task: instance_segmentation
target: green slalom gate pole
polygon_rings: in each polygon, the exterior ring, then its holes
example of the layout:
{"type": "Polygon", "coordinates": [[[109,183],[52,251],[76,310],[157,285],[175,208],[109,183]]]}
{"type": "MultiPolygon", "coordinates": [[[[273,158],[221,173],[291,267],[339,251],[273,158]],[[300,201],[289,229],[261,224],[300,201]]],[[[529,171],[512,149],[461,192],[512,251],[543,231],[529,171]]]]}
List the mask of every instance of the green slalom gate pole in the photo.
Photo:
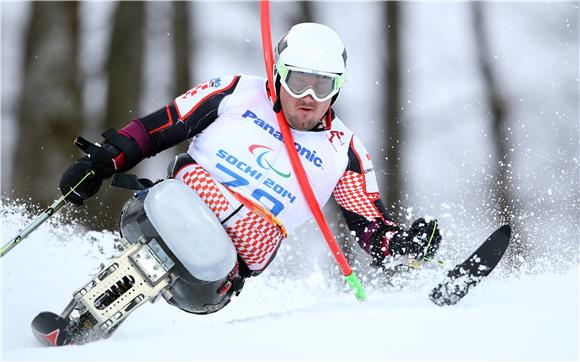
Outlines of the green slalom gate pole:
{"type": "Polygon", "coordinates": [[[66,203],[65,199],[71,193],[83,182],[89,177],[95,174],[93,170],[91,170],[65,195],[64,195],[55,201],[46,209],[33,221],[27,226],[15,237],[10,241],[3,246],[0,250],[0,257],[3,257],[5,255],[16,246],[30,234],[65,205],[66,203]]]}

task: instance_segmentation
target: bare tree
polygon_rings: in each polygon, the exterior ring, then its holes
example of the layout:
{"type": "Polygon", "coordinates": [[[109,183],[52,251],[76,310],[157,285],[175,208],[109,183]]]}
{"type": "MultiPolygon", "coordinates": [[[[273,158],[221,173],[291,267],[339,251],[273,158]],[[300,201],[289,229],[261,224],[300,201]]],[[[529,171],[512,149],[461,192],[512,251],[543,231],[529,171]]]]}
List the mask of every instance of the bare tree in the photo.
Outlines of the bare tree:
{"type": "Polygon", "coordinates": [[[293,25],[297,23],[309,22],[313,22],[314,21],[313,10],[313,2],[309,1],[300,1],[298,2],[299,8],[299,12],[294,20],[292,24],[293,25]]]}
{"type": "Polygon", "coordinates": [[[173,24],[174,44],[174,60],[175,74],[174,94],[178,95],[183,93],[192,87],[192,77],[189,65],[191,57],[191,50],[195,45],[191,36],[190,38],[189,24],[190,22],[189,17],[190,9],[189,2],[173,2],[173,15],[174,19],[173,24]]]}
{"type": "MultiPolygon", "coordinates": [[[[190,24],[190,15],[191,5],[187,2],[179,1],[173,3],[173,36],[174,57],[174,77],[173,96],[177,96],[183,93],[193,86],[193,76],[189,66],[192,52],[195,47],[194,38],[190,36],[189,26],[190,24]]],[[[174,153],[179,153],[186,152],[188,147],[188,143],[184,143],[175,147],[174,153]]]]}
{"type": "MultiPolygon", "coordinates": [[[[387,53],[385,79],[386,88],[386,109],[384,122],[388,137],[383,147],[386,154],[386,167],[387,171],[386,180],[386,189],[385,206],[389,211],[393,210],[397,210],[400,205],[402,197],[402,183],[400,173],[401,149],[404,135],[400,117],[400,58],[401,54],[399,38],[400,20],[400,4],[393,1],[389,1],[384,4],[386,24],[386,43],[387,53]]],[[[397,213],[393,211],[393,216],[397,213]]]]}
{"type": "MultiPolygon", "coordinates": [[[[118,129],[138,116],[140,95],[142,84],[142,76],[144,49],[144,42],[145,2],[119,2],[114,17],[112,35],[106,67],[108,81],[105,123],[104,129],[113,128],[118,129]]],[[[87,205],[90,215],[95,215],[96,219],[92,227],[116,229],[118,216],[124,202],[131,194],[130,192],[104,187],[94,199],[88,201],[87,205]]]]}
{"type": "Polygon", "coordinates": [[[496,166],[490,178],[490,187],[489,204],[492,216],[502,223],[507,223],[511,225],[519,236],[513,240],[507,252],[506,257],[512,268],[517,269],[521,263],[521,257],[529,256],[531,247],[522,236],[523,231],[515,217],[518,213],[519,200],[512,190],[512,178],[511,173],[512,161],[510,156],[508,140],[511,138],[508,123],[508,106],[507,101],[498,83],[491,61],[490,44],[485,27],[484,9],[482,2],[471,2],[471,8],[478,59],[478,63],[484,85],[487,104],[489,110],[486,115],[486,119],[491,122],[493,148],[495,152],[493,159],[496,166]]]}
{"type": "Polygon", "coordinates": [[[72,141],[82,127],[82,108],[78,75],[78,2],[33,2],[30,20],[27,30],[25,46],[25,58],[23,82],[18,111],[18,138],[15,155],[15,164],[12,183],[17,197],[28,197],[44,206],[53,201],[58,194],[57,188],[64,165],[69,165],[77,153],[72,141]]]}

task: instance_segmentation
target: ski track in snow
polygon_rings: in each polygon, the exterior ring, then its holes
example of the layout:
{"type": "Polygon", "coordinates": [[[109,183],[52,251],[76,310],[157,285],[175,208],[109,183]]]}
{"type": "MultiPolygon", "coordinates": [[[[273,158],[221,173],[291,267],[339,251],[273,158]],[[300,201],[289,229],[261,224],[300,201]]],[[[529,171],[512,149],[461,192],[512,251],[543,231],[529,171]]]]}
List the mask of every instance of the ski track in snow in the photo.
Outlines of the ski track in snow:
{"type": "MultiPolygon", "coordinates": [[[[405,288],[367,286],[368,300],[361,304],[347,291],[336,287],[337,279],[314,263],[289,278],[283,262],[277,259],[263,275],[248,280],[240,296],[218,313],[204,316],[191,315],[170,306],[162,299],[154,304],[148,303],[134,312],[110,339],[81,346],[42,348],[30,332],[30,323],[36,314],[45,310],[60,313],[70,299],[73,292],[99,270],[100,263],[108,263],[115,252],[113,247],[117,234],[110,232],[88,232],[78,225],[70,224],[57,215],[1,259],[2,282],[2,360],[372,360],[578,360],[579,291],[577,262],[560,273],[542,273],[507,279],[495,272],[456,306],[440,308],[428,300],[427,293],[442,277],[443,273],[432,273],[405,288]]],[[[31,219],[20,204],[3,204],[2,209],[2,242],[12,236],[31,219]]],[[[289,258],[281,248],[279,259],[289,258]]]]}

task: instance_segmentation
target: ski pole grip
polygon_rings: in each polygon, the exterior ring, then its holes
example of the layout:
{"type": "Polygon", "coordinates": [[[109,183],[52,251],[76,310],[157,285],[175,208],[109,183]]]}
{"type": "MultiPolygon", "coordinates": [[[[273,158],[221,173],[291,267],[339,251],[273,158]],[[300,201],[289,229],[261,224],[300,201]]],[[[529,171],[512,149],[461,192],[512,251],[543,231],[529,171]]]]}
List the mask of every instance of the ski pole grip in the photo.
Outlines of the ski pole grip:
{"type": "Polygon", "coordinates": [[[96,146],[84,138],[80,136],[76,138],[74,142],[75,146],[76,146],[86,154],[90,154],[91,152],[96,146]]]}
{"type": "Polygon", "coordinates": [[[362,285],[362,284],[354,272],[347,276],[345,276],[345,279],[350,287],[350,288],[354,290],[356,299],[361,302],[366,300],[366,293],[362,285]]]}

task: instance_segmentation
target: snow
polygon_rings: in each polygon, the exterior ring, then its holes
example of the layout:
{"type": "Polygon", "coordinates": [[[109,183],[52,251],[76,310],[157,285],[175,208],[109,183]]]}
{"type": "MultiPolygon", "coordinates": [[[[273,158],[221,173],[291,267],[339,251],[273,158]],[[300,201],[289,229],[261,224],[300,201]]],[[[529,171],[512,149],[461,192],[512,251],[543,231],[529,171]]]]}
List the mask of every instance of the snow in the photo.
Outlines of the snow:
{"type": "MultiPolygon", "coordinates": [[[[284,243],[276,260],[262,276],[248,280],[242,294],[223,310],[210,316],[187,315],[162,301],[139,308],[110,339],[82,346],[51,349],[40,348],[30,332],[29,323],[39,311],[61,312],[75,290],[112,259],[116,234],[108,231],[85,231],[78,222],[59,214],[1,259],[1,360],[574,360],[578,360],[580,226],[578,70],[578,2],[524,3],[487,2],[486,22],[499,84],[510,105],[510,167],[514,189],[523,206],[516,216],[534,249],[519,275],[510,275],[504,262],[456,307],[441,308],[428,301],[427,292],[441,280],[444,270],[428,270],[406,282],[398,279],[388,286],[365,272],[369,260],[357,249],[353,266],[359,270],[370,298],[362,304],[345,288],[324,242],[311,222],[284,243]]],[[[432,215],[438,219],[444,237],[439,254],[450,266],[466,258],[499,224],[489,213],[493,206],[481,202],[490,191],[490,176],[496,168],[480,75],[474,61],[476,53],[468,2],[403,2],[402,22],[404,109],[400,116],[408,135],[403,150],[401,171],[406,183],[404,208],[397,213],[409,225],[415,218],[432,215]]],[[[315,2],[316,19],[336,29],[349,49],[349,80],[336,105],[338,114],[357,134],[373,156],[381,188],[385,186],[383,108],[385,51],[382,2],[315,2]]],[[[191,7],[192,56],[193,83],[226,73],[264,74],[256,3],[198,2],[191,7]]],[[[3,191],[9,191],[15,135],[18,130],[15,114],[21,79],[24,36],[31,4],[5,1],[0,6],[2,26],[2,117],[1,154],[3,191]]],[[[83,135],[100,134],[106,84],[103,69],[115,3],[85,2],[80,5],[85,111],[91,121],[83,135]]],[[[145,114],[177,95],[171,94],[168,4],[154,3],[148,12],[144,92],[140,114],[145,114]]],[[[36,215],[27,211],[33,204],[2,200],[0,206],[2,244],[36,215]]],[[[272,38],[278,39],[287,29],[299,7],[293,2],[276,2],[272,7],[272,38]]],[[[138,172],[141,177],[163,178],[170,153],[145,161],[138,172]]]]}
{"type": "MultiPolygon", "coordinates": [[[[108,263],[115,252],[116,233],[88,231],[58,214],[0,260],[2,272],[2,360],[356,360],[577,360],[579,356],[579,273],[578,262],[560,266],[561,271],[537,272],[508,277],[500,271],[495,271],[455,307],[437,307],[427,297],[428,291],[442,279],[444,271],[426,270],[400,285],[384,285],[380,281],[363,278],[369,299],[361,303],[344,287],[334,271],[325,269],[313,252],[308,258],[298,253],[293,240],[288,240],[271,266],[263,275],[248,280],[240,296],[218,313],[204,316],[191,315],[170,306],[162,300],[154,304],[148,303],[134,312],[111,338],[85,345],[43,349],[33,336],[28,325],[36,314],[45,310],[60,313],[75,290],[98,271],[100,263],[108,263]],[[289,269],[297,259],[304,266],[298,269],[289,269]]],[[[19,202],[2,203],[2,241],[7,240],[34,217],[19,202]]],[[[324,242],[319,238],[310,241],[312,248],[325,253],[324,242]]]]}

